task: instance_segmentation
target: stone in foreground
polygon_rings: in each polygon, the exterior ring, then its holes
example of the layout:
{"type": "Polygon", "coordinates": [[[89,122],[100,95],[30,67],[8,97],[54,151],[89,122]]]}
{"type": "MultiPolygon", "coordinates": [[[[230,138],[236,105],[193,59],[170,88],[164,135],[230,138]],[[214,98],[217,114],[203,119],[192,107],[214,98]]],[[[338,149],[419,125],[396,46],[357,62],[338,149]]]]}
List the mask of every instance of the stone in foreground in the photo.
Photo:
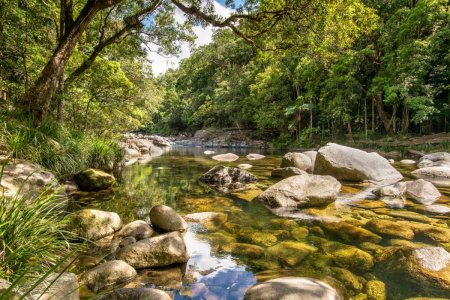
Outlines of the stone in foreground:
{"type": "Polygon", "coordinates": [[[35,288],[33,290],[31,295],[31,299],[54,300],[58,300],[62,299],[69,300],[79,300],[79,286],[78,282],[77,277],[74,273],[67,273],[52,273],[41,283],[35,288]]]}
{"type": "Polygon", "coordinates": [[[222,192],[227,192],[239,190],[245,188],[245,183],[257,182],[257,177],[250,173],[244,170],[238,168],[222,166],[216,166],[201,176],[199,180],[205,183],[222,192]]]}
{"type": "Polygon", "coordinates": [[[99,300],[171,300],[171,297],[166,293],[160,290],[151,288],[119,288],[121,289],[116,289],[106,294],[99,298],[99,300]]]}
{"type": "Polygon", "coordinates": [[[252,287],[245,293],[244,300],[338,300],[342,299],[336,290],[329,285],[321,281],[315,279],[303,277],[282,277],[258,284],[252,287]]]}
{"type": "Polygon", "coordinates": [[[422,179],[417,180],[412,182],[406,182],[406,192],[408,197],[412,199],[421,204],[430,205],[437,201],[441,196],[441,194],[435,186],[431,183],[422,179]]]}
{"type": "Polygon", "coordinates": [[[410,173],[415,177],[421,179],[423,179],[430,182],[436,186],[441,187],[450,187],[450,167],[440,166],[436,166],[438,167],[427,167],[416,170],[410,173]]]}
{"type": "Polygon", "coordinates": [[[123,260],[135,268],[138,269],[161,266],[166,266],[178,263],[185,263],[190,259],[183,238],[179,232],[173,232],[142,240],[127,246],[120,250],[117,255],[117,259],[123,260]]]}
{"type": "Polygon", "coordinates": [[[99,265],[90,270],[83,274],[81,280],[81,284],[86,286],[90,290],[96,293],[99,291],[106,289],[113,286],[131,281],[137,274],[136,270],[124,261],[120,260],[114,260],[99,265]]]}
{"type": "Polygon", "coordinates": [[[357,149],[332,143],[328,143],[327,145],[319,149],[315,163],[314,174],[329,175],[334,177],[339,180],[352,181],[369,181],[385,183],[393,183],[401,180],[403,177],[385,158],[376,153],[370,153],[357,149]]]}
{"type": "Polygon", "coordinates": [[[98,191],[110,188],[115,182],[115,177],[103,171],[95,169],[90,168],[75,175],[74,180],[79,188],[84,191],[98,191]]]}
{"type": "Polygon", "coordinates": [[[311,172],[313,169],[313,164],[310,157],[302,153],[294,152],[290,152],[288,153],[287,153],[283,156],[280,168],[293,167],[297,168],[301,170],[311,172]]]}
{"type": "Polygon", "coordinates": [[[323,206],[328,204],[334,202],[341,188],[341,184],[337,180],[330,176],[324,176],[304,174],[302,175],[292,176],[273,185],[264,191],[258,198],[272,208],[283,207],[296,207],[301,208],[306,207],[323,206]]]}
{"type": "Polygon", "coordinates": [[[177,214],[175,210],[168,206],[164,205],[157,205],[152,208],[149,214],[150,220],[153,226],[165,232],[169,232],[176,231],[182,232],[186,231],[188,226],[186,222],[182,217],[177,214]]]}
{"type": "Polygon", "coordinates": [[[109,212],[91,209],[84,209],[77,212],[71,217],[71,221],[69,226],[71,230],[81,237],[90,240],[94,241],[106,236],[110,235],[121,228],[122,223],[120,218],[118,214],[113,212],[109,212]]]}

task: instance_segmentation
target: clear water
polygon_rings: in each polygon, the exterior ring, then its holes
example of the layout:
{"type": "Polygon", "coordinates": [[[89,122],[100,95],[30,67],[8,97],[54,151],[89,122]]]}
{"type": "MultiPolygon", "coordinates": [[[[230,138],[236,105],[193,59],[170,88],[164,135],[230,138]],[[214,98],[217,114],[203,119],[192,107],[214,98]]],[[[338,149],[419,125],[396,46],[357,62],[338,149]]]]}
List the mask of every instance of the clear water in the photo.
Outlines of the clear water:
{"type": "MultiPolygon", "coordinates": [[[[270,176],[270,171],[281,163],[281,154],[269,154],[262,160],[250,161],[245,158],[246,152],[236,152],[241,158],[237,161],[225,165],[236,166],[242,163],[248,163],[254,165],[249,171],[258,177],[258,183],[245,192],[223,195],[198,182],[198,178],[212,167],[220,163],[203,154],[204,149],[196,148],[176,148],[145,165],[134,165],[125,169],[122,183],[115,188],[114,194],[100,194],[81,197],[88,206],[104,210],[117,212],[124,222],[147,218],[148,213],[152,206],[159,204],[165,204],[172,207],[182,215],[197,212],[207,211],[222,212],[227,216],[226,222],[209,226],[191,223],[185,238],[186,244],[191,257],[187,265],[141,271],[138,280],[130,284],[130,287],[141,286],[156,287],[173,292],[175,299],[242,299],[245,292],[249,287],[260,281],[285,276],[306,276],[318,278],[331,284],[349,298],[365,293],[365,281],[373,279],[384,280],[373,270],[363,271],[344,266],[340,266],[321,250],[321,245],[329,241],[337,241],[363,248],[358,241],[345,240],[339,235],[321,227],[321,223],[315,220],[326,217],[337,218],[350,224],[369,219],[377,214],[387,214],[392,211],[384,206],[381,201],[364,201],[356,206],[349,206],[347,199],[361,189],[364,185],[343,185],[342,199],[324,209],[309,209],[304,212],[316,218],[295,220],[276,217],[258,201],[251,201],[259,192],[275,182],[270,176]],[[297,248],[274,252],[272,247],[282,242],[293,242],[315,247],[319,250],[303,258],[299,257],[297,248]],[[252,251],[236,252],[229,249],[232,243],[243,243],[256,245],[260,250],[264,251],[264,255],[257,255],[252,251]],[[352,272],[350,277],[342,275],[342,268],[352,272]],[[259,237],[258,232],[265,233],[259,237]]],[[[401,299],[419,295],[400,279],[395,282],[385,282],[392,299],[401,299]]],[[[428,216],[432,220],[444,225],[450,218],[428,216]]],[[[386,246],[395,242],[392,238],[383,236],[380,245],[386,246]]],[[[377,246],[364,245],[364,251],[374,255],[377,246]]],[[[439,204],[449,204],[448,190],[443,190],[444,195],[439,204]]],[[[417,211],[416,206],[408,201],[408,206],[401,211],[417,211]]],[[[418,246],[430,241],[413,240],[418,246]]],[[[411,169],[407,168],[401,170],[406,176],[411,169]]]]}

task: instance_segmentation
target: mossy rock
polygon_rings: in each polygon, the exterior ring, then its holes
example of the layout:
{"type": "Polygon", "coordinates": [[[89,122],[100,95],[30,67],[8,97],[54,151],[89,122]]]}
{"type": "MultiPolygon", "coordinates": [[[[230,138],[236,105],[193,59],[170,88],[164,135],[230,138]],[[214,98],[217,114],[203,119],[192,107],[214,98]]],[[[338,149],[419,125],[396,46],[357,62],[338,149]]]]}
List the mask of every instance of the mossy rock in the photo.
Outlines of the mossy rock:
{"type": "Polygon", "coordinates": [[[345,222],[339,222],[337,223],[323,223],[322,226],[325,230],[332,233],[340,238],[345,241],[351,243],[359,243],[366,242],[379,243],[382,239],[382,237],[376,234],[375,234],[368,230],[345,222]]]}
{"type": "Polygon", "coordinates": [[[273,259],[277,259],[285,265],[292,267],[300,263],[310,254],[319,250],[315,247],[307,244],[294,241],[284,241],[274,246],[267,248],[266,256],[273,259]]]}
{"type": "Polygon", "coordinates": [[[322,245],[323,250],[327,253],[333,256],[334,263],[338,266],[353,270],[357,272],[365,272],[370,270],[374,265],[374,260],[372,256],[368,253],[353,246],[348,245],[336,242],[329,242],[322,245]]]}
{"type": "Polygon", "coordinates": [[[278,219],[272,219],[270,222],[271,227],[275,229],[290,230],[294,229],[294,228],[298,227],[298,223],[296,221],[289,219],[282,218],[280,219],[276,218],[278,219]]]}
{"type": "Polygon", "coordinates": [[[349,297],[349,300],[366,300],[368,299],[367,295],[363,293],[358,293],[360,294],[354,295],[349,297]]]}
{"type": "Polygon", "coordinates": [[[280,265],[279,265],[277,260],[270,260],[263,258],[261,259],[253,259],[248,262],[248,263],[251,267],[256,269],[258,271],[268,270],[272,270],[280,268],[280,265]]]}
{"type": "Polygon", "coordinates": [[[395,218],[401,218],[407,220],[420,222],[425,223],[433,223],[434,221],[433,219],[426,216],[421,215],[421,214],[410,211],[404,210],[388,210],[382,213],[384,213],[385,214],[395,218]]]}
{"type": "Polygon", "coordinates": [[[90,168],[75,175],[74,180],[80,189],[86,191],[98,191],[107,189],[111,187],[116,182],[115,177],[103,171],[95,169],[90,168]]]}
{"type": "Polygon", "coordinates": [[[205,235],[209,241],[210,239],[211,245],[214,249],[219,250],[223,245],[227,245],[232,243],[236,243],[236,240],[234,236],[225,231],[221,230],[216,232],[205,235]]]}
{"type": "Polygon", "coordinates": [[[298,228],[294,228],[291,232],[291,235],[294,239],[298,241],[302,241],[309,235],[309,231],[307,228],[303,227],[296,227],[298,228]]]}
{"type": "Polygon", "coordinates": [[[399,224],[403,225],[405,224],[411,227],[414,232],[416,237],[419,238],[434,242],[446,242],[450,241],[450,229],[446,227],[439,227],[435,225],[425,224],[417,222],[399,222],[399,224]]]}
{"type": "Polygon", "coordinates": [[[235,234],[239,232],[241,228],[240,225],[233,223],[228,222],[224,223],[223,226],[222,226],[224,230],[230,233],[235,234]]]}
{"type": "Polygon", "coordinates": [[[243,243],[230,243],[232,244],[224,245],[222,246],[222,250],[231,254],[239,256],[244,256],[250,258],[260,258],[264,256],[265,255],[264,248],[255,245],[243,243]]]}
{"type": "Polygon", "coordinates": [[[262,246],[266,247],[274,245],[277,241],[277,237],[274,234],[266,232],[258,231],[250,229],[243,229],[238,233],[237,238],[237,240],[241,242],[253,244],[262,246]]]}
{"type": "Polygon", "coordinates": [[[401,238],[408,240],[412,240],[414,237],[414,232],[409,226],[401,225],[394,221],[388,220],[371,220],[365,225],[368,229],[378,234],[401,238]]]}
{"type": "Polygon", "coordinates": [[[367,299],[370,300],[385,300],[386,298],[386,287],[384,283],[384,282],[377,280],[371,280],[367,282],[366,287],[367,299]]]}
{"type": "Polygon", "coordinates": [[[357,291],[361,291],[363,287],[365,282],[364,278],[358,276],[354,274],[350,271],[342,268],[334,267],[332,268],[333,276],[333,277],[340,281],[346,287],[352,290],[357,291]]]}
{"type": "Polygon", "coordinates": [[[365,251],[374,252],[383,249],[384,247],[378,244],[376,244],[369,242],[366,242],[359,244],[359,248],[365,251]]]}

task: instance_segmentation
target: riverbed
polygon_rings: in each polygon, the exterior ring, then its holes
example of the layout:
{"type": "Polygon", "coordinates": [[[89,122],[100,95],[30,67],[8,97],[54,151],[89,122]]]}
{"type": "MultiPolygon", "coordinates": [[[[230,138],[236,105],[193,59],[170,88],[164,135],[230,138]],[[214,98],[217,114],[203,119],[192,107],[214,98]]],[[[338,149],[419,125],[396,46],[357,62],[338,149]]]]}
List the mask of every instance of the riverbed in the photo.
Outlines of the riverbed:
{"type": "MultiPolygon", "coordinates": [[[[421,223],[448,229],[449,217],[432,215],[423,211],[420,205],[408,201],[404,209],[390,209],[384,202],[377,200],[349,201],[355,194],[365,188],[365,184],[344,183],[338,200],[325,208],[304,210],[298,219],[277,217],[260,202],[252,200],[262,191],[279,180],[270,177],[271,171],[280,165],[282,153],[261,153],[267,156],[259,160],[249,160],[244,156],[255,151],[242,150],[233,152],[239,155],[240,159],[231,163],[218,163],[202,152],[206,149],[181,147],[173,149],[144,165],[138,164],[125,168],[121,182],[111,194],[98,197],[87,206],[101,210],[117,212],[125,223],[139,219],[148,220],[148,214],[153,205],[164,204],[173,208],[181,215],[209,211],[222,213],[225,217],[219,222],[203,225],[189,222],[189,228],[184,237],[191,258],[186,265],[140,271],[139,277],[127,286],[132,287],[145,286],[159,288],[173,293],[175,299],[242,299],[246,290],[257,282],[284,276],[306,276],[320,279],[332,285],[348,298],[363,299],[368,281],[380,281],[385,283],[390,299],[402,299],[420,295],[408,283],[399,278],[392,280],[375,266],[363,267],[364,261],[353,262],[337,261],[327,249],[331,243],[349,245],[375,258],[377,251],[385,247],[398,245],[421,246],[427,245],[442,246],[449,250],[449,241],[439,241],[420,236],[408,240],[384,234],[378,243],[360,237],[360,233],[352,231],[369,220],[379,218],[403,222],[421,223]],[[258,182],[245,191],[229,194],[222,194],[199,182],[198,178],[212,167],[220,164],[235,166],[245,163],[254,166],[248,171],[258,177],[258,182]],[[336,222],[341,227],[331,228],[328,221],[336,222]]],[[[450,205],[449,189],[441,189],[443,195],[437,204],[450,205]]],[[[413,167],[396,165],[407,179],[413,167]]],[[[218,149],[218,153],[230,152],[218,149]]]]}

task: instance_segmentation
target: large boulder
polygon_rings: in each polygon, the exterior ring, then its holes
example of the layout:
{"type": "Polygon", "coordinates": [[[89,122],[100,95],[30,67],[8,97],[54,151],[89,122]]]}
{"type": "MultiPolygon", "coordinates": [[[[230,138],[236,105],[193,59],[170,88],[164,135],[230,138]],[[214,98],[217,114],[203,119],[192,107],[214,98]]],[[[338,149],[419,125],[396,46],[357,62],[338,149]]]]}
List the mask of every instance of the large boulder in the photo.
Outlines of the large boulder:
{"type": "Polygon", "coordinates": [[[450,163],[450,153],[446,152],[435,152],[437,153],[433,153],[422,156],[419,160],[419,162],[426,160],[430,161],[434,163],[434,165],[439,165],[442,163],[450,163]]]}
{"type": "Polygon", "coordinates": [[[154,231],[152,227],[146,222],[142,220],[136,220],[126,225],[119,231],[115,234],[115,237],[122,238],[130,237],[134,237],[136,240],[140,240],[151,237],[154,233],[154,231]]]}
{"type": "Polygon", "coordinates": [[[280,168],[293,167],[298,168],[298,169],[310,172],[312,171],[313,164],[310,157],[302,153],[293,152],[289,152],[283,156],[280,168]]]}
{"type": "Polygon", "coordinates": [[[450,295],[450,254],[443,247],[413,248],[400,248],[394,247],[386,250],[379,254],[379,271],[381,275],[387,277],[386,280],[399,281],[403,283],[406,281],[411,283],[410,287],[416,289],[420,292],[436,296],[446,296],[450,295]]]}
{"type": "Polygon", "coordinates": [[[131,281],[137,274],[136,270],[124,261],[120,260],[114,260],[99,265],[89,270],[81,276],[81,284],[85,286],[90,290],[96,293],[107,288],[131,281]]]}
{"type": "Polygon", "coordinates": [[[284,168],[277,168],[273,170],[272,169],[271,175],[272,177],[287,178],[293,176],[299,175],[306,174],[306,171],[301,170],[295,167],[286,167],[284,168]]]}
{"type": "Polygon", "coordinates": [[[32,197],[41,192],[44,188],[49,187],[53,190],[57,190],[59,186],[56,177],[49,171],[40,165],[21,160],[14,160],[14,162],[9,162],[3,166],[3,172],[0,178],[0,187],[3,191],[3,195],[7,198],[11,198],[17,194],[21,196],[26,194],[32,197]]]}
{"type": "Polygon", "coordinates": [[[222,166],[216,166],[201,176],[199,180],[219,190],[219,191],[226,192],[240,190],[244,188],[246,183],[257,182],[257,177],[250,173],[246,171],[239,168],[230,167],[222,166]]]}
{"type": "Polygon", "coordinates": [[[137,269],[161,266],[166,266],[177,263],[185,263],[190,259],[183,238],[179,232],[173,232],[142,240],[127,246],[120,250],[117,255],[116,258],[126,262],[137,269]]]}
{"type": "Polygon", "coordinates": [[[440,166],[435,166],[431,167],[427,167],[416,170],[410,173],[415,177],[421,179],[423,179],[430,182],[436,186],[443,187],[450,187],[450,167],[440,166]]]}
{"type": "Polygon", "coordinates": [[[315,279],[303,277],[282,277],[275,279],[266,281],[250,288],[245,294],[244,299],[247,300],[338,300],[342,299],[336,290],[329,285],[321,281],[315,279]]]}
{"type": "Polygon", "coordinates": [[[149,215],[152,226],[156,227],[164,232],[178,231],[182,232],[186,231],[187,227],[188,227],[186,221],[182,217],[177,214],[175,210],[168,206],[162,205],[158,205],[151,208],[149,215]]]}
{"type": "Polygon", "coordinates": [[[86,191],[98,191],[110,188],[116,181],[113,176],[103,171],[95,169],[90,168],[75,175],[74,180],[80,189],[86,191]]]}
{"type": "Polygon", "coordinates": [[[441,194],[437,188],[431,183],[422,179],[417,179],[419,180],[408,182],[406,184],[406,193],[408,197],[421,204],[430,205],[437,201],[441,196],[441,194]]]}
{"type": "Polygon", "coordinates": [[[315,163],[314,174],[331,175],[339,180],[354,181],[362,181],[366,180],[375,182],[392,183],[399,181],[404,177],[384,158],[376,153],[370,153],[357,149],[332,143],[330,143],[319,149],[315,163]]]}
{"type": "Polygon", "coordinates": [[[73,300],[79,300],[79,286],[77,276],[73,273],[52,273],[44,279],[36,288],[34,288],[31,294],[31,299],[50,300],[58,300],[62,299],[73,300]]]}
{"type": "Polygon", "coordinates": [[[213,156],[212,159],[223,162],[231,162],[235,161],[240,158],[236,154],[230,153],[226,153],[228,154],[221,154],[213,156]]]}
{"type": "Polygon", "coordinates": [[[109,212],[91,209],[83,209],[73,214],[70,218],[71,218],[69,226],[70,229],[79,236],[86,239],[94,241],[104,237],[112,234],[121,228],[122,223],[120,218],[118,214],[113,212],[109,212]]]}
{"type": "Polygon", "coordinates": [[[296,207],[300,208],[305,207],[321,206],[329,204],[335,200],[341,188],[341,184],[337,180],[330,176],[322,176],[316,175],[304,174],[287,178],[273,185],[264,191],[258,198],[272,208],[283,207],[296,207]]]}
{"type": "Polygon", "coordinates": [[[116,289],[98,298],[100,300],[170,300],[172,299],[168,294],[163,291],[157,289],[149,288],[119,288],[121,289],[116,289]]]}

